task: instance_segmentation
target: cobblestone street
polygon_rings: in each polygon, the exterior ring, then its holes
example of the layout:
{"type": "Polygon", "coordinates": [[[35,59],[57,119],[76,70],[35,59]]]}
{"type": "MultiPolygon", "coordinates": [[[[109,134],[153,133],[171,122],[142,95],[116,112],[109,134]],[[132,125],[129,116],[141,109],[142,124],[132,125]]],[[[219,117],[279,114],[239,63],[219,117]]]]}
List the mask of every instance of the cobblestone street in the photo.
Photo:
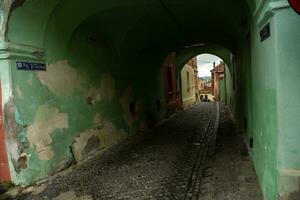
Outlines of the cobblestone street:
{"type": "Polygon", "coordinates": [[[23,193],[14,199],[23,200],[41,200],[46,199],[61,200],[140,199],[179,199],[186,200],[190,199],[217,200],[261,200],[262,198],[255,172],[245,146],[242,141],[241,136],[236,130],[230,114],[225,106],[214,103],[200,103],[189,109],[178,113],[163,123],[157,126],[150,132],[140,133],[132,137],[79,165],[73,167],[67,171],[55,176],[42,185],[27,193],[23,193]]]}

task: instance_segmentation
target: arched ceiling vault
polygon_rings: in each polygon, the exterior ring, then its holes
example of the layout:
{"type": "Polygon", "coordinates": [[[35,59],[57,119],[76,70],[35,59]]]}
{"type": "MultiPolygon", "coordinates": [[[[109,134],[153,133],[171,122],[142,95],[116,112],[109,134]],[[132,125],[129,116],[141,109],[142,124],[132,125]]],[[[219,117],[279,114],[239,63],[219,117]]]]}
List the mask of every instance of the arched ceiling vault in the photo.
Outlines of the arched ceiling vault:
{"type": "MultiPolygon", "coordinates": [[[[24,20],[30,21],[31,28],[29,29],[27,34],[18,39],[13,35],[14,29],[18,28],[16,24],[12,24],[12,30],[9,34],[11,40],[24,41],[29,41],[30,34],[42,41],[46,52],[46,57],[49,62],[62,59],[68,47],[70,41],[74,32],[82,27],[90,26],[99,32],[98,37],[113,46],[124,61],[129,58],[132,60],[150,53],[153,58],[161,59],[162,55],[166,55],[170,52],[194,44],[217,44],[225,47],[234,52],[239,44],[241,33],[243,33],[250,14],[249,0],[212,0],[208,1],[190,0],[114,0],[107,1],[101,0],[89,0],[87,3],[79,0],[63,0],[50,4],[51,0],[46,0],[41,3],[44,9],[49,6],[48,12],[52,13],[39,20],[35,14],[42,15],[42,13],[27,13],[26,18],[22,15],[18,15],[12,16],[12,23],[24,20]],[[45,31],[38,30],[41,24],[46,24],[45,31]],[[34,34],[36,31],[40,35],[34,34]]],[[[16,8],[16,14],[19,9],[24,9],[34,2],[33,0],[26,0],[22,7],[16,8]]],[[[23,29],[23,33],[27,31],[23,29]]]]}

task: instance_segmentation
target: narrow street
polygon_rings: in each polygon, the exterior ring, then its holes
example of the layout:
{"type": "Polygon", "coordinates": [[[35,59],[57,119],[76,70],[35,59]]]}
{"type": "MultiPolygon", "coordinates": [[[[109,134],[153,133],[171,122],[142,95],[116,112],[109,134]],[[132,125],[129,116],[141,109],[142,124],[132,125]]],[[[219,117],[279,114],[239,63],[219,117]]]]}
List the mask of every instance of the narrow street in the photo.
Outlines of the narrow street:
{"type": "Polygon", "coordinates": [[[105,151],[79,165],[75,165],[69,170],[49,179],[44,185],[39,186],[29,193],[22,193],[14,199],[25,200],[41,200],[46,199],[63,200],[132,199],[172,199],[231,200],[261,200],[262,198],[257,178],[245,145],[241,141],[242,135],[238,134],[228,109],[222,104],[212,103],[200,103],[189,109],[178,113],[156,127],[151,132],[139,133],[105,151]]]}

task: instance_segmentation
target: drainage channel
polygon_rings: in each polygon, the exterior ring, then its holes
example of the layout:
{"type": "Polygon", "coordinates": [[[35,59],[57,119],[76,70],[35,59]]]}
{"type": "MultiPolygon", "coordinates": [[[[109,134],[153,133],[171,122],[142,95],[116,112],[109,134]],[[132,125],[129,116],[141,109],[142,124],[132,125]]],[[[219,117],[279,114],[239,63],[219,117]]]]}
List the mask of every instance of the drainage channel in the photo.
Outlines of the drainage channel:
{"type": "Polygon", "coordinates": [[[201,194],[201,182],[202,178],[205,174],[205,171],[204,164],[208,157],[213,155],[215,153],[217,137],[217,133],[219,122],[219,103],[215,103],[212,109],[213,109],[210,116],[207,126],[206,126],[204,134],[198,134],[193,144],[195,147],[196,155],[197,155],[194,163],[192,172],[190,175],[189,182],[187,188],[186,194],[184,199],[187,200],[194,199],[196,200],[200,198],[201,194]]]}

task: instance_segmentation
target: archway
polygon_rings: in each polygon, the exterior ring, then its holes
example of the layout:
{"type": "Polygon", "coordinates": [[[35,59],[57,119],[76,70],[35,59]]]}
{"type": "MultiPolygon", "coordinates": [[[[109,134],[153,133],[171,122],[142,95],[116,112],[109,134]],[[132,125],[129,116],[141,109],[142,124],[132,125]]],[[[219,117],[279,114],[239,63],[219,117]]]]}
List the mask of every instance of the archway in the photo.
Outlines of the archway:
{"type": "MultiPolygon", "coordinates": [[[[230,63],[229,65],[225,62],[219,57],[212,54],[207,54],[203,53],[195,56],[186,63],[184,65],[181,69],[179,76],[179,83],[181,90],[181,94],[183,105],[183,109],[187,107],[184,102],[190,99],[188,104],[189,106],[194,103],[200,100],[203,101],[221,101],[225,103],[230,106],[230,108],[234,109],[234,95],[233,97],[235,87],[235,83],[234,66],[230,63]],[[192,83],[193,87],[186,87],[192,83]],[[205,62],[206,66],[203,66],[203,62],[205,62]],[[200,69],[203,69],[200,67],[204,67],[204,71],[200,69]],[[187,78],[188,74],[191,77],[187,78]],[[204,73],[206,74],[201,74],[201,72],[204,73]],[[192,91],[189,90],[192,89],[192,91]]],[[[229,55],[231,59],[233,58],[232,54],[229,51],[229,55]]]]}

